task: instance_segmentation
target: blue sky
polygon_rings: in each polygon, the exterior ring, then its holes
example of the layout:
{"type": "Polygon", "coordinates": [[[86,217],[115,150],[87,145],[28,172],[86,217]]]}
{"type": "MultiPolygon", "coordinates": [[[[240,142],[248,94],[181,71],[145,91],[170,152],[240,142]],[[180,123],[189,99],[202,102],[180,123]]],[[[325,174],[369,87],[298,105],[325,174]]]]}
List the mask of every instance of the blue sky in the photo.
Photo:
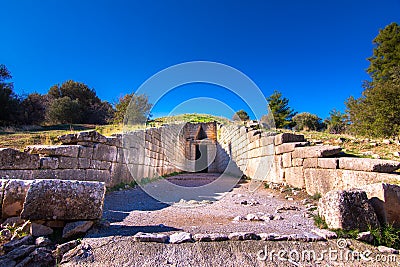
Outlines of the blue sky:
{"type": "MultiPolygon", "coordinates": [[[[219,62],[236,68],[252,79],[267,97],[276,89],[290,100],[290,106],[299,112],[307,111],[325,118],[331,109],[345,110],[344,101],[351,95],[358,97],[362,91],[362,81],[369,78],[365,71],[368,66],[367,57],[371,56],[373,47],[372,40],[381,28],[392,22],[400,22],[400,0],[328,1],[217,1],[208,0],[176,1],[92,1],[58,0],[22,1],[1,1],[1,14],[2,36],[0,44],[0,63],[5,64],[12,73],[16,92],[20,94],[32,92],[46,93],[51,86],[69,79],[83,82],[95,89],[100,98],[113,102],[121,95],[134,91],[151,76],[169,66],[185,62],[198,60],[219,62]]],[[[193,97],[213,97],[214,87],[196,84],[183,86],[174,96],[159,103],[153,112],[155,116],[169,113],[173,108],[171,103],[181,103],[193,97]]],[[[182,111],[200,111],[229,116],[224,107],[216,111],[212,103],[191,101],[182,111]]],[[[222,93],[219,98],[234,109],[241,108],[240,102],[222,93]]]]}

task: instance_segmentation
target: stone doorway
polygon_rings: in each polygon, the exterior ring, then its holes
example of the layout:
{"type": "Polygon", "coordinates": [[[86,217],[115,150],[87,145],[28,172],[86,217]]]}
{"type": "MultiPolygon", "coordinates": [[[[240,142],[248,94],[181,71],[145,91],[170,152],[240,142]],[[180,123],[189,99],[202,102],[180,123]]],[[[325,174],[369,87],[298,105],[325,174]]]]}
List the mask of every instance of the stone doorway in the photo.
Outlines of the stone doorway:
{"type": "Polygon", "coordinates": [[[207,145],[201,144],[196,144],[195,147],[195,161],[196,159],[195,165],[195,169],[197,173],[206,173],[208,172],[208,161],[207,163],[208,157],[207,145]],[[204,168],[204,166],[207,166],[207,167],[204,168]]]}

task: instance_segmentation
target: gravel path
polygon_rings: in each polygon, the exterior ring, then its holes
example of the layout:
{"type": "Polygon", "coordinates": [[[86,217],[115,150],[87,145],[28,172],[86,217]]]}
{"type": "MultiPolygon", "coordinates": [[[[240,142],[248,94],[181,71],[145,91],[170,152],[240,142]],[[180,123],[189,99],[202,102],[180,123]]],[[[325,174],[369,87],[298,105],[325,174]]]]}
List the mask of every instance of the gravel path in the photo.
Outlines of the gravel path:
{"type": "MultiPolygon", "coordinates": [[[[245,231],[285,234],[292,234],[308,232],[315,227],[312,219],[304,217],[306,211],[303,202],[305,194],[301,193],[293,197],[292,201],[284,199],[287,193],[282,193],[278,190],[266,189],[261,187],[253,193],[248,190],[249,183],[242,183],[222,197],[219,195],[220,200],[209,204],[204,204],[204,201],[186,199],[174,205],[169,205],[160,202],[149,196],[139,187],[133,189],[113,192],[106,195],[103,217],[111,222],[110,228],[90,232],[90,237],[99,237],[119,235],[124,236],[129,236],[139,232],[163,232],[168,233],[178,231],[184,231],[192,233],[227,233],[245,231]],[[276,218],[268,221],[232,221],[237,216],[245,216],[252,214],[260,216],[269,215],[276,218]],[[289,207],[296,210],[284,210],[277,214],[277,209],[281,207],[289,207]]],[[[202,185],[212,182],[218,177],[214,174],[185,174],[168,178],[172,183],[190,187],[202,185]]],[[[161,187],[161,180],[147,185],[158,187],[163,191],[168,192],[168,188],[161,187]]]]}

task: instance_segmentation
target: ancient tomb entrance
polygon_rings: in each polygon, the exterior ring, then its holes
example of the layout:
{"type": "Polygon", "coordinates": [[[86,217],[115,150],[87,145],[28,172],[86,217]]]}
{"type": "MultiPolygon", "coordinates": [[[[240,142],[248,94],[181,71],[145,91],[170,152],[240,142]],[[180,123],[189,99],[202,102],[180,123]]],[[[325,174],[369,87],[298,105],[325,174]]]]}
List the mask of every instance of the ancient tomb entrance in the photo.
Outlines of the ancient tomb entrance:
{"type": "Polygon", "coordinates": [[[207,149],[207,145],[201,144],[196,144],[195,147],[195,161],[196,159],[195,166],[195,172],[206,173],[208,172],[207,159],[208,157],[207,149]],[[207,166],[207,167],[204,168],[204,166],[207,166]]]}

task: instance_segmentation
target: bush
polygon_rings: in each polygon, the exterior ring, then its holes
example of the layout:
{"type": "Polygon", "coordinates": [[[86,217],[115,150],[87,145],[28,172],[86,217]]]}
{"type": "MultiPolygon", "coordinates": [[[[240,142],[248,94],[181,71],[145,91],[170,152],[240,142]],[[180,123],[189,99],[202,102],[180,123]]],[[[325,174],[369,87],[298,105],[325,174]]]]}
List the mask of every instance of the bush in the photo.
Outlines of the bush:
{"type": "Polygon", "coordinates": [[[316,131],[317,131],[321,130],[325,128],[324,125],[321,120],[317,115],[306,112],[305,112],[295,115],[292,120],[295,124],[295,130],[316,131]]]}

